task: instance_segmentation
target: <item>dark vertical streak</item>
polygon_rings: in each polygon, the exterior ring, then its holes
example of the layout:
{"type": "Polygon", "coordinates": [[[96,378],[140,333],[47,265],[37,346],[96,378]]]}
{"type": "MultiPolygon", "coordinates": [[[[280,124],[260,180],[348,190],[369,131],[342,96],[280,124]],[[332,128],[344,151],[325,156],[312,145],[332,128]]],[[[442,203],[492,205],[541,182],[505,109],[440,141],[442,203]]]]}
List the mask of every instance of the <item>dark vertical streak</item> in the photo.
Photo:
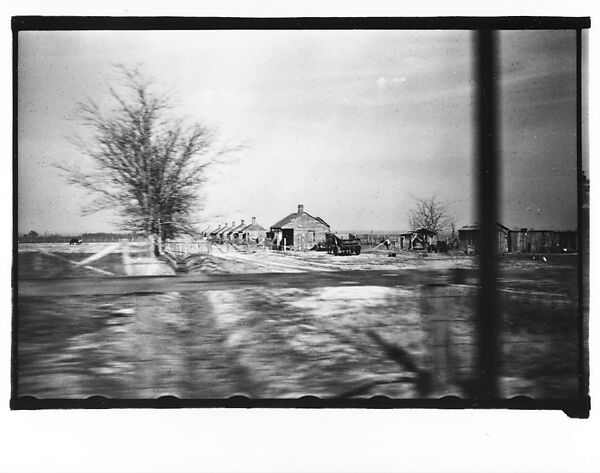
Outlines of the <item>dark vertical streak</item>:
{"type": "Polygon", "coordinates": [[[588,305],[584,303],[586,297],[583,278],[585,245],[587,244],[584,240],[583,236],[585,231],[588,227],[589,221],[584,220],[583,209],[584,202],[583,197],[583,188],[584,184],[583,180],[582,157],[582,67],[581,63],[582,59],[582,30],[576,29],[576,117],[577,123],[576,127],[577,139],[577,213],[578,227],[577,236],[578,242],[577,246],[578,254],[578,285],[579,307],[578,331],[579,337],[578,372],[579,376],[578,385],[579,391],[579,396],[582,401],[587,394],[587,381],[584,352],[585,354],[584,337],[584,322],[585,310],[588,305]]]}
{"type": "Polygon", "coordinates": [[[13,31],[12,41],[13,89],[13,138],[12,142],[13,150],[13,207],[12,211],[13,221],[13,243],[11,281],[12,292],[11,345],[11,400],[16,400],[18,396],[18,298],[18,252],[17,248],[18,228],[18,218],[17,213],[18,205],[17,201],[18,197],[18,138],[17,136],[18,128],[17,120],[18,114],[18,31],[13,31]]]}
{"type": "Polygon", "coordinates": [[[476,396],[477,401],[483,406],[490,405],[493,400],[498,398],[498,362],[497,333],[498,309],[496,289],[497,261],[497,245],[496,229],[498,210],[498,118],[497,87],[498,82],[497,57],[497,33],[490,30],[475,31],[476,105],[475,123],[476,143],[476,168],[478,213],[480,229],[480,292],[478,306],[479,381],[476,396]]]}

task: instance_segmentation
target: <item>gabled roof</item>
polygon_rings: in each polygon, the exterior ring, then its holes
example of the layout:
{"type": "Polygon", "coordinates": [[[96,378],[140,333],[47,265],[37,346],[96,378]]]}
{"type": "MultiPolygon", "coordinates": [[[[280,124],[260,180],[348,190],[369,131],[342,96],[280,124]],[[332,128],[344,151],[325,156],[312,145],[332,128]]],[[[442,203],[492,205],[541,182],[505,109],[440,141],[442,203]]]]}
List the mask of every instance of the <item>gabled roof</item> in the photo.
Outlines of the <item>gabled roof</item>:
{"type": "Polygon", "coordinates": [[[230,233],[234,233],[239,232],[244,229],[247,225],[246,223],[240,223],[239,225],[230,230],[230,233]]]}
{"type": "Polygon", "coordinates": [[[297,217],[303,214],[311,218],[328,227],[330,226],[324,220],[319,217],[314,217],[306,212],[298,213],[300,212],[296,212],[290,214],[273,225],[272,224],[271,228],[284,228],[297,217]]]}
{"type": "MultiPolygon", "coordinates": [[[[459,230],[477,230],[481,229],[479,223],[471,223],[473,224],[469,224],[462,226],[464,227],[459,228],[459,230]]],[[[496,221],[496,225],[504,230],[509,230],[509,228],[497,222],[496,221]]]]}
{"type": "Polygon", "coordinates": [[[225,230],[225,232],[228,234],[232,233],[241,225],[234,225],[225,230]]]}
{"type": "Polygon", "coordinates": [[[219,226],[210,232],[210,234],[215,234],[219,232],[221,230],[222,226],[220,224],[219,226]]]}
{"type": "Polygon", "coordinates": [[[297,216],[298,216],[298,213],[292,213],[282,219],[271,226],[273,228],[282,228],[289,223],[297,216]]]}
{"type": "Polygon", "coordinates": [[[255,222],[248,225],[247,225],[242,229],[241,230],[242,232],[255,231],[264,231],[266,232],[267,230],[257,223],[255,222]]]}
{"type": "Polygon", "coordinates": [[[231,229],[235,228],[235,224],[233,225],[226,225],[218,232],[220,233],[227,234],[231,229]]]}

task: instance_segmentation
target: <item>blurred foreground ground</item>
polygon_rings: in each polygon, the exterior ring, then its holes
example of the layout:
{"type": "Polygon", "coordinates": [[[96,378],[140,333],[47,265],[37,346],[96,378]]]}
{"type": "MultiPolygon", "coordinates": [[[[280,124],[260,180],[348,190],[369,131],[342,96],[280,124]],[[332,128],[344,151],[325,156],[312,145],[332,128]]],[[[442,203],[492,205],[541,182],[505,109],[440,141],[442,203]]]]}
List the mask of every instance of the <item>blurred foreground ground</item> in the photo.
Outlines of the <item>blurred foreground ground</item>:
{"type": "MultiPolygon", "coordinates": [[[[89,294],[23,293],[18,298],[18,394],[49,398],[78,398],[99,395],[115,398],[155,398],[166,394],[187,398],[222,398],[240,394],[256,398],[294,398],[310,394],[323,397],[384,395],[395,398],[438,397],[449,394],[464,396],[474,373],[475,342],[474,311],[477,286],[473,281],[456,281],[454,268],[475,269],[476,258],[463,256],[399,254],[393,259],[384,251],[341,257],[315,252],[299,253],[217,251],[195,259],[184,290],[173,282],[181,280],[165,262],[145,260],[143,253],[130,255],[150,274],[164,276],[155,280],[152,291],[127,291],[129,278],[118,279],[123,289],[106,295],[97,290],[89,294]],[[234,278],[236,274],[255,275],[255,285],[234,278]],[[442,276],[428,282],[431,271],[442,276]],[[213,285],[211,274],[221,278],[213,285]],[[194,284],[194,276],[206,278],[194,284]]],[[[501,345],[501,386],[503,397],[522,396],[563,399],[577,396],[578,317],[577,262],[576,255],[549,255],[547,263],[522,256],[503,256],[500,286],[502,321],[499,337],[501,345]]],[[[85,244],[78,247],[43,245],[19,245],[18,262],[19,286],[44,281],[98,288],[97,278],[125,277],[122,255],[115,252],[89,264],[95,269],[76,266],[68,261],[81,261],[102,249],[102,244],[85,244]]]]}

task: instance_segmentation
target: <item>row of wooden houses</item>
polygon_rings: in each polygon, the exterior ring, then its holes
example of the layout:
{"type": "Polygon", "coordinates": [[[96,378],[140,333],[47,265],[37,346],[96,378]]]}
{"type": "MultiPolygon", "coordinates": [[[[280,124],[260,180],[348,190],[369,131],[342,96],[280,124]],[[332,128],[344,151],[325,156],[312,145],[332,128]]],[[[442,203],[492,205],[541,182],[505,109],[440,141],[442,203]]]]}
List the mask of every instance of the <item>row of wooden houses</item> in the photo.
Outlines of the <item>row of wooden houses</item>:
{"type": "MultiPolygon", "coordinates": [[[[326,234],[331,232],[330,225],[320,217],[312,215],[305,211],[303,205],[299,203],[297,210],[273,224],[268,231],[252,218],[252,223],[246,225],[243,219],[237,226],[235,221],[229,225],[225,223],[213,229],[206,228],[203,232],[203,236],[217,242],[251,242],[261,244],[266,240],[276,248],[307,250],[326,241],[326,234]]],[[[497,253],[538,253],[577,252],[577,232],[571,231],[536,230],[526,228],[512,229],[497,223],[497,253]]],[[[393,239],[393,248],[399,250],[428,250],[441,247],[454,248],[469,252],[476,252],[479,248],[479,235],[480,231],[478,223],[462,226],[458,231],[458,239],[453,236],[440,239],[437,233],[423,228],[400,233],[393,239]]]]}
{"type": "Polygon", "coordinates": [[[241,243],[249,241],[260,243],[265,239],[266,229],[256,222],[256,218],[252,216],[252,222],[246,225],[245,220],[241,220],[240,224],[237,226],[234,220],[230,225],[225,223],[215,228],[206,227],[201,233],[203,237],[221,243],[228,241],[230,242],[241,243]]]}
{"type": "Polygon", "coordinates": [[[256,217],[252,218],[252,224],[245,225],[244,220],[237,226],[234,220],[230,225],[225,223],[215,228],[208,227],[202,231],[202,236],[213,241],[222,243],[224,242],[243,243],[248,241],[261,244],[268,239],[275,247],[300,249],[304,250],[312,248],[319,243],[325,242],[325,235],[331,231],[329,224],[319,217],[315,217],[306,212],[303,205],[299,204],[296,212],[291,213],[271,226],[269,231],[256,222],[256,217]]]}

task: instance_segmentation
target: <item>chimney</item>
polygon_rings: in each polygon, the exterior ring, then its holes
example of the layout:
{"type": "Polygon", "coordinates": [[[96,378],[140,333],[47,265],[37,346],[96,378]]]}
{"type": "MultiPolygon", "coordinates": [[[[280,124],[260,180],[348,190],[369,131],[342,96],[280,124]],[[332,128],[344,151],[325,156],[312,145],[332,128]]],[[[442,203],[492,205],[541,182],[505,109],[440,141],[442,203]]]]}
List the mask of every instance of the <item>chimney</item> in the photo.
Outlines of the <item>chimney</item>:
{"type": "Polygon", "coordinates": [[[241,221],[241,225],[240,223],[241,226],[245,225],[243,218],[241,221]]]}
{"type": "Polygon", "coordinates": [[[252,217],[252,224],[255,224],[256,220],[256,217],[252,217]]]}
{"type": "Polygon", "coordinates": [[[304,213],[304,206],[303,204],[299,204],[298,207],[298,213],[300,214],[304,213]]]}
{"type": "Polygon", "coordinates": [[[235,226],[235,221],[232,221],[232,226],[235,226]]]}

